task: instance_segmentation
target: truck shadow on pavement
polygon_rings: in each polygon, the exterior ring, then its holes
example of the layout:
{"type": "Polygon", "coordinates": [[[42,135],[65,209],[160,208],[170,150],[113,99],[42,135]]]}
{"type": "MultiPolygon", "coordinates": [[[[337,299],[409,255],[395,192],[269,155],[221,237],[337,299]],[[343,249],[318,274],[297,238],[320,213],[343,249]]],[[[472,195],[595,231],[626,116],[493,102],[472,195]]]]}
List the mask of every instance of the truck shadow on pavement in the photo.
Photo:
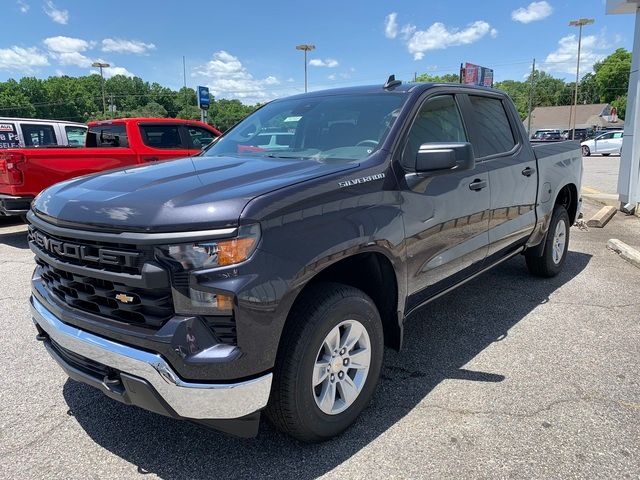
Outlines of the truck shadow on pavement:
{"type": "Polygon", "coordinates": [[[29,247],[27,237],[27,233],[26,228],[18,231],[4,232],[0,232],[0,244],[5,245],[16,248],[23,249],[28,249],[29,247]]]}
{"type": "MultiPolygon", "coordinates": [[[[505,377],[499,372],[475,372],[462,368],[492,343],[504,340],[509,335],[509,330],[538,306],[548,301],[551,294],[580,273],[590,261],[591,255],[570,251],[563,272],[553,279],[540,279],[528,275],[522,257],[516,257],[429,305],[407,322],[405,329],[405,346],[401,354],[387,349],[381,381],[374,399],[355,424],[341,436],[320,445],[304,445],[280,433],[263,419],[259,436],[255,439],[238,439],[188,423],[167,418],[113,401],[87,386],[68,380],[63,391],[71,415],[97,444],[132,464],[139,474],[153,473],[164,479],[198,478],[315,478],[337,467],[405,417],[415,407],[442,381],[450,379],[485,382],[501,382],[505,377]]],[[[457,405],[452,403],[446,406],[455,409],[457,405]]]]}

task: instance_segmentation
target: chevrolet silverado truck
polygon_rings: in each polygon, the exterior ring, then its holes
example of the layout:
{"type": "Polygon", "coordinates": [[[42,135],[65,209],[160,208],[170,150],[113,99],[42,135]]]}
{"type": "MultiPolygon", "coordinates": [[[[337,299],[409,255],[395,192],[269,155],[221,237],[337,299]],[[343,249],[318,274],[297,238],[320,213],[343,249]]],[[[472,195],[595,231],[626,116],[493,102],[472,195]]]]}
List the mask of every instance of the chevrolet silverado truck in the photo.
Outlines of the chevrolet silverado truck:
{"type": "MultiPolygon", "coordinates": [[[[89,123],[84,148],[73,147],[47,146],[43,143],[29,147],[0,150],[0,216],[24,215],[28,212],[31,201],[43,189],[58,182],[75,177],[112,169],[199,154],[202,149],[221,134],[218,130],[202,122],[168,118],[127,118],[89,123]]],[[[40,126],[38,132],[46,127],[40,126]]]]}
{"type": "Polygon", "coordinates": [[[93,386],[111,398],[168,416],[197,422],[241,436],[255,436],[262,410],[278,428],[305,442],[323,441],[344,431],[370,402],[380,375],[385,347],[401,349],[405,318],[425,304],[512,257],[522,254],[531,273],[543,278],[558,274],[566,262],[570,228],[579,213],[582,158],[579,143],[567,142],[532,147],[511,100],[502,92],[478,87],[432,84],[403,84],[391,78],[383,85],[315,92],[269,102],[224,134],[199,156],[105,173],[59,183],[38,195],[29,213],[29,242],[37,263],[32,281],[31,307],[38,338],[71,379],[93,386]],[[261,133],[275,129],[294,133],[285,148],[266,146],[261,133]]]}

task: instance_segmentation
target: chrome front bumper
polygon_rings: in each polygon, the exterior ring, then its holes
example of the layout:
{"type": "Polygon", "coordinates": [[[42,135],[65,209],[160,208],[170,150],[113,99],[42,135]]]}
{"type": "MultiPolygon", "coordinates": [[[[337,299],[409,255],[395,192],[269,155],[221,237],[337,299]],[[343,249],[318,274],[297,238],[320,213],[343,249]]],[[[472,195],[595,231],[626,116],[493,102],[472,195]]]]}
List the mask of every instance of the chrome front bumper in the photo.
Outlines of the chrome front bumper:
{"type": "MultiPolygon", "coordinates": [[[[234,419],[249,415],[263,408],[267,405],[271,387],[272,377],[270,373],[255,379],[236,383],[217,384],[191,383],[180,379],[171,367],[161,356],[124,345],[95,335],[63,323],[32,296],[31,305],[33,320],[48,336],[54,342],[65,349],[87,359],[112,368],[118,371],[144,380],[150,384],[161,398],[181,417],[198,420],[221,419],[234,419]]],[[[62,364],[61,358],[53,354],[55,360],[62,364]]],[[[64,370],[68,372],[68,365],[62,365],[64,370]]]]}

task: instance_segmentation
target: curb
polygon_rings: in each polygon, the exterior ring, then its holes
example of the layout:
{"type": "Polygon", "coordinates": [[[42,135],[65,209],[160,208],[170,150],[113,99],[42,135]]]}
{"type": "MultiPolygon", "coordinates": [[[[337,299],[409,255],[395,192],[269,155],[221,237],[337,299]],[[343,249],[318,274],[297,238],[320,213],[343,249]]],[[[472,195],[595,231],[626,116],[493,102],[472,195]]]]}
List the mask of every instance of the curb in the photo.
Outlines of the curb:
{"type": "Polygon", "coordinates": [[[623,242],[617,239],[610,239],[607,243],[607,247],[617,253],[625,260],[640,269],[640,252],[631,247],[623,242]]]}
{"type": "Polygon", "coordinates": [[[600,209],[591,219],[587,221],[587,226],[590,227],[603,228],[611,219],[617,213],[617,208],[612,206],[605,206],[600,209]]]}

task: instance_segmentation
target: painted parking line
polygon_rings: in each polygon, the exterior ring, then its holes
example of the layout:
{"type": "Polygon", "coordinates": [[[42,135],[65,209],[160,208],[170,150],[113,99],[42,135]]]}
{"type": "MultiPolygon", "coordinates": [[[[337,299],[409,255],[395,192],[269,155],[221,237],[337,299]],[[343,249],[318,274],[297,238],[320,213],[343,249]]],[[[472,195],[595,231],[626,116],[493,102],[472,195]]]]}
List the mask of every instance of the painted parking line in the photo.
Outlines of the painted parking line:
{"type": "Polygon", "coordinates": [[[583,193],[592,194],[599,194],[604,193],[599,190],[586,186],[582,186],[581,190],[583,193]]]}

